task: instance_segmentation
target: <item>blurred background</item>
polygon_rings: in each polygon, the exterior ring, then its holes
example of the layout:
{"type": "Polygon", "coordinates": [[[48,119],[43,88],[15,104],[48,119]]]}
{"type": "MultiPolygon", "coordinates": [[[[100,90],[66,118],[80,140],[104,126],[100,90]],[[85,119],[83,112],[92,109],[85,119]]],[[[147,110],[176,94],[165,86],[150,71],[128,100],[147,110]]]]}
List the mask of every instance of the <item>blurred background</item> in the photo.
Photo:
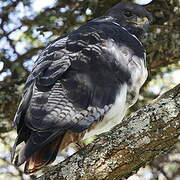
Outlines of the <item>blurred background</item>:
{"type": "MultiPolygon", "coordinates": [[[[16,133],[13,127],[12,122],[23,91],[24,84],[28,75],[32,68],[34,62],[37,58],[40,51],[50,42],[62,34],[69,32],[77,28],[91,19],[102,15],[108,9],[122,0],[44,0],[0,0],[0,179],[14,180],[27,179],[35,179],[37,175],[28,176],[23,174],[23,167],[18,168],[13,166],[10,161],[10,152],[16,133]]],[[[150,27],[149,32],[143,43],[147,51],[147,64],[149,73],[149,77],[141,91],[138,103],[132,107],[131,112],[135,111],[144,105],[149,103],[164,92],[170,89],[180,82],[180,0],[136,0],[135,2],[147,6],[147,8],[153,15],[154,19],[153,23],[150,27]]],[[[145,167],[140,169],[135,175],[131,176],[128,180],[180,180],[180,138],[174,149],[169,150],[168,154],[163,154],[157,159],[145,167]]]]}

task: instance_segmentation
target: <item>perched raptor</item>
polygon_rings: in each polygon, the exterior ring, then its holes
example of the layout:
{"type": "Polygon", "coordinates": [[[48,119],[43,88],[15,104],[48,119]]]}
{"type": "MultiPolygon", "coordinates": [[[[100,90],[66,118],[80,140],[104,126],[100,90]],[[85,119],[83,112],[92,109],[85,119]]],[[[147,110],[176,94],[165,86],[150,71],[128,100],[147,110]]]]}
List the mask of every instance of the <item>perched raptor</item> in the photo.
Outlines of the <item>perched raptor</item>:
{"type": "Polygon", "coordinates": [[[33,173],[55,160],[57,153],[65,148],[71,143],[75,143],[92,136],[108,131],[117,124],[121,122],[128,108],[136,102],[141,87],[147,78],[146,59],[145,51],[139,39],[143,37],[152,18],[151,14],[141,6],[136,4],[121,2],[106,12],[104,16],[92,20],[78,29],[70,33],[61,36],[51,43],[44,49],[35,63],[33,69],[28,78],[26,83],[25,90],[14,120],[17,130],[18,135],[13,148],[12,156],[12,160],[18,167],[25,162],[25,173],[33,173]],[[23,142],[26,142],[18,154],[14,159],[16,146],[23,142]]]}

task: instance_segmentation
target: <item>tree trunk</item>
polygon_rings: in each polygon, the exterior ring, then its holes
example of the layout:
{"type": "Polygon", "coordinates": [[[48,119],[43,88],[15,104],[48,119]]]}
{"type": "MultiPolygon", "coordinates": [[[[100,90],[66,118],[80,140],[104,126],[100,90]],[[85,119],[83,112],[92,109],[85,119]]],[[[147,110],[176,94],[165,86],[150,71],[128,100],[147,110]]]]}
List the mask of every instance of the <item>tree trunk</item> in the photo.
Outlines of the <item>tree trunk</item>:
{"type": "Polygon", "coordinates": [[[40,180],[52,180],[57,179],[64,180],[100,180],[104,179],[113,180],[118,180],[129,177],[133,173],[143,166],[152,161],[155,157],[172,149],[175,144],[178,140],[178,136],[180,135],[180,84],[169,91],[156,100],[151,104],[144,107],[132,114],[121,123],[110,131],[101,135],[92,143],[88,145],[63,162],[53,167],[48,168],[45,174],[37,179],[40,180]]]}

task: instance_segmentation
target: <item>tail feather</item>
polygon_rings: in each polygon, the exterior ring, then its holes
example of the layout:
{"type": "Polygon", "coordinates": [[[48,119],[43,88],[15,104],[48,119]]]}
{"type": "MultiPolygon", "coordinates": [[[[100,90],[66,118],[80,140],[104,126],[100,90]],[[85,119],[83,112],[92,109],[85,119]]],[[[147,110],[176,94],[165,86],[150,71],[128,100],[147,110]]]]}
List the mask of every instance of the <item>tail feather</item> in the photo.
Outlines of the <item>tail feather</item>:
{"type": "MultiPolygon", "coordinates": [[[[27,141],[30,135],[30,131],[27,127],[23,126],[22,127],[21,129],[20,129],[17,137],[11,151],[11,162],[13,162],[15,156],[16,148],[18,145],[24,141],[24,142],[28,142],[27,141]]],[[[18,158],[17,156],[15,161],[16,161],[17,164],[17,160],[18,158]]]]}
{"type": "Polygon", "coordinates": [[[60,137],[59,139],[55,139],[55,140],[49,143],[42,148],[36,152],[27,160],[25,165],[24,172],[27,174],[35,173],[37,171],[48,164],[54,161],[57,155],[59,148],[62,139],[60,137]]]}

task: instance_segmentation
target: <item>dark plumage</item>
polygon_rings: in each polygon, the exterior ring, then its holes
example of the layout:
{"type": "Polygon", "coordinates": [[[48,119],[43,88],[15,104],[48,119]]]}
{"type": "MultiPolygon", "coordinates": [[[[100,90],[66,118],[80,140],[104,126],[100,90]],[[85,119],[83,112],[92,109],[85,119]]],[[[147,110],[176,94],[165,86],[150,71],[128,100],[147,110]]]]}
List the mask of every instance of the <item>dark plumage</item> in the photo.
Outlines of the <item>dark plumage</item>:
{"type": "Polygon", "coordinates": [[[89,22],[78,29],[57,39],[47,46],[35,63],[34,67],[27,80],[24,94],[16,114],[14,121],[17,128],[18,135],[12,153],[12,161],[14,157],[16,146],[24,141],[25,145],[16,157],[14,163],[18,166],[26,162],[25,169],[26,174],[35,172],[44,166],[54,161],[58,151],[63,149],[72,142],[77,142],[82,139],[107,131],[120,122],[124,116],[127,109],[136,102],[140,88],[143,84],[147,76],[147,71],[145,67],[145,51],[142,45],[138,39],[143,37],[148,24],[152,19],[151,15],[141,6],[131,3],[120,3],[107,11],[105,15],[89,22]]]}

